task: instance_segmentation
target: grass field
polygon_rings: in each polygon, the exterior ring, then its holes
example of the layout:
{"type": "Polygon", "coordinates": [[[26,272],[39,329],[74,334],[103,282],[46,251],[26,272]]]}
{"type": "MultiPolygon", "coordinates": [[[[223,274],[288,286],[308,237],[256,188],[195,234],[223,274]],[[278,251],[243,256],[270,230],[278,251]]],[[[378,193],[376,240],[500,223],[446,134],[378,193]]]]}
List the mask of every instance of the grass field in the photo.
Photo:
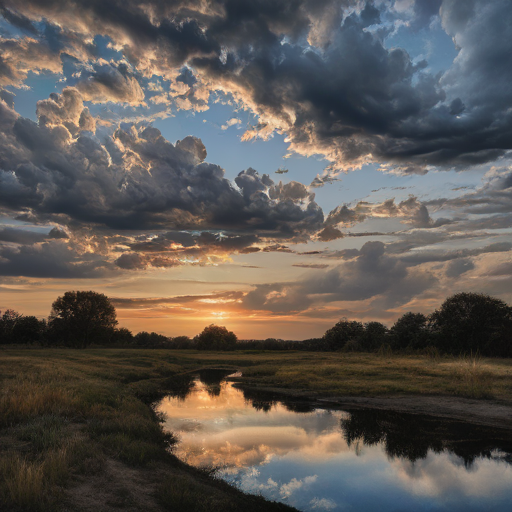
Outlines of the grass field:
{"type": "Polygon", "coordinates": [[[286,506],[265,502],[262,498],[245,495],[200,471],[187,467],[166,450],[175,442],[172,436],[164,434],[150,404],[164,393],[184,373],[206,367],[223,366],[240,369],[248,382],[300,391],[313,395],[355,395],[434,394],[493,399],[505,403],[512,403],[512,360],[438,358],[348,353],[265,352],[214,352],[114,349],[61,350],[57,349],[0,349],[0,510],[163,510],[184,511],[287,510],[286,506]]]}

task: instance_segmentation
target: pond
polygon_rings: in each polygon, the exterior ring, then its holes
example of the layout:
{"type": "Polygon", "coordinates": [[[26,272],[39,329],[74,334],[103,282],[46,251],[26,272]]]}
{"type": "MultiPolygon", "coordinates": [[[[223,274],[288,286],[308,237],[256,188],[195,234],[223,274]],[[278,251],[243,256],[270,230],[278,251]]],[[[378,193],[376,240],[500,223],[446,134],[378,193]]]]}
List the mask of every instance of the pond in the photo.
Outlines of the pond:
{"type": "Polygon", "coordinates": [[[162,400],[156,409],[166,414],[165,428],[177,434],[180,440],[173,453],[193,466],[220,467],[217,475],[246,492],[259,494],[276,501],[282,501],[303,511],[377,511],[381,512],[440,511],[512,511],[512,437],[508,432],[430,417],[374,410],[354,410],[348,411],[320,409],[303,402],[282,400],[274,396],[237,389],[232,382],[223,380],[227,372],[201,372],[196,378],[183,381],[174,394],[162,400]]]}

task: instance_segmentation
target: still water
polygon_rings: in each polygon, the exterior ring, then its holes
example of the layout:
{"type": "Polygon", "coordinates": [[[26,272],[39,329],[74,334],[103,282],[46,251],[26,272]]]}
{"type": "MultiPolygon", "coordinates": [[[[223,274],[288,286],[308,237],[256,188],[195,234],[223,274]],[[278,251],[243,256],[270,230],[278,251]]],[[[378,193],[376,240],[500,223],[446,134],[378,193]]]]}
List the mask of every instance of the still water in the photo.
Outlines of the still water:
{"type": "Polygon", "coordinates": [[[316,409],[303,403],[280,401],[273,397],[240,390],[222,379],[225,374],[203,372],[199,377],[183,383],[173,396],[166,397],[157,408],[166,415],[165,428],[179,435],[180,441],[175,449],[176,455],[188,463],[197,466],[220,466],[219,476],[243,490],[286,503],[304,511],[377,511],[381,512],[442,511],[458,512],[481,511],[512,511],[512,438],[506,433],[456,422],[448,422],[433,418],[382,411],[362,410],[347,411],[316,409]]]}

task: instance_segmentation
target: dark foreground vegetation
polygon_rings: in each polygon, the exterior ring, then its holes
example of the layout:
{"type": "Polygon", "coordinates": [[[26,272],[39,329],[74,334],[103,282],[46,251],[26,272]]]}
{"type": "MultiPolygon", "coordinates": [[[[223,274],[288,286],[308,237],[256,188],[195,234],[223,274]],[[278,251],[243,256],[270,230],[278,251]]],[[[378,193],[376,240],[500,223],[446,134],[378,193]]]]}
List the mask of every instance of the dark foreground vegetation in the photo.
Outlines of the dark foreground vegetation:
{"type": "Polygon", "coordinates": [[[343,319],[326,331],[322,338],[299,341],[286,341],[274,339],[238,341],[236,334],[220,326],[210,325],[192,339],[186,336],[169,337],[153,332],[140,332],[134,336],[127,328],[117,328],[116,310],[105,295],[93,292],[67,292],[53,303],[48,320],[40,320],[33,316],[24,316],[12,310],[7,310],[0,317],[0,344],[35,344],[45,346],[84,348],[92,344],[96,346],[215,350],[283,350],[379,352],[441,354],[459,355],[464,354],[480,355],[490,357],[512,357],[512,307],[501,300],[487,295],[474,293],[460,293],[447,298],[439,309],[427,315],[407,311],[390,329],[380,322],[372,321],[364,324],[353,320],[343,319]]]}

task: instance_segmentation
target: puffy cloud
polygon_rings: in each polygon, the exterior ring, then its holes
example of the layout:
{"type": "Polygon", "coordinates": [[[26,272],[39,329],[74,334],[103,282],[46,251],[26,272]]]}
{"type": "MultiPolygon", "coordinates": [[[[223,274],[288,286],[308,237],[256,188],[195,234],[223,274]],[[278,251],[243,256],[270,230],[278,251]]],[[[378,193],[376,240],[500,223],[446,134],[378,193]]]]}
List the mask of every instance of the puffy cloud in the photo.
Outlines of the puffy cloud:
{"type": "Polygon", "coordinates": [[[426,205],[420,201],[415,196],[411,195],[408,199],[404,200],[397,204],[393,197],[381,203],[371,203],[367,201],[359,201],[352,209],[348,204],[340,205],[330,212],[325,220],[326,227],[322,232],[318,234],[320,240],[324,241],[328,241],[336,238],[340,238],[338,229],[334,229],[334,226],[343,227],[350,227],[367,219],[374,218],[396,218],[400,219],[402,223],[411,225],[412,227],[425,229],[436,228],[452,223],[453,220],[442,218],[433,220],[426,205]]]}
{"type": "Polygon", "coordinates": [[[264,231],[270,235],[290,237],[306,235],[317,230],[323,222],[323,213],[311,196],[305,197],[305,188],[298,183],[291,186],[276,186],[267,175],[260,176],[254,169],[243,170],[235,180],[240,192],[224,176],[224,170],[216,165],[204,162],[206,150],[201,140],[188,136],[174,145],[163,138],[158,129],[133,125],[118,129],[111,135],[94,132],[95,124],[76,89],[67,88],[60,94],[52,94],[49,99],[38,102],[38,124],[19,116],[4,103],[0,103],[3,129],[0,139],[0,206],[18,213],[44,219],[67,218],[69,222],[99,224],[115,229],[198,229],[249,229],[253,232],[264,231]],[[269,189],[275,190],[270,198],[269,189]]]}
{"type": "MultiPolygon", "coordinates": [[[[5,86],[12,85],[19,88],[27,77],[29,72],[38,73],[45,71],[55,73],[59,73],[62,69],[60,54],[53,51],[48,44],[41,43],[37,40],[31,37],[19,38],[4,38],[0,37],[0,86],[5,86]]],[[[13,12],[4,9],[4,13],[9,12],[13,12]]]]}

